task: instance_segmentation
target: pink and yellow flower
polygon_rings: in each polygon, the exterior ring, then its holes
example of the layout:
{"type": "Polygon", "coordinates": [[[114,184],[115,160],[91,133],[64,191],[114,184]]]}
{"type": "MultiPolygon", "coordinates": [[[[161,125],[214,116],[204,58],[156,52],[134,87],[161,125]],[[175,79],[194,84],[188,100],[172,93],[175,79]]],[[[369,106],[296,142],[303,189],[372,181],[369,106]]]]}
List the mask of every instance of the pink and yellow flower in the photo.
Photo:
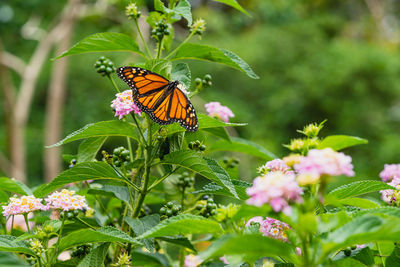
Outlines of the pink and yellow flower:
{"type": "Polygon", "coordinates": [[[283,160],[279,159],[275,159],[271,161],[269,161],[263,165],[258,168],[258,172],[262,174],[265,174],[269,172],[278,172],[287,173],[291,172],[290,169],[290,168],[283,160]]]}
{"type": "Polygon", "coordinates": [[[133,110],[135,114],[137,114],[141,115],[141,111],[136,105],[133,100],[132,95],[132,90],[127,90],[119,94],[118,92],[116,95],[116,99],[113,100],[111,106],[115,111],[115,116],[119,116],[119,120],[123,118],[123,116],[130,114],[133,110]]]}
{"type": "Polygon", "coordinates": [[[397,188],[397,190],[391,189],[382,190],[380,191],[382,199],[382,200],[391,205],[394,205],[399,206],[400,204],[400,178],[396,177],[389,183],[388,184],[390,185],[396,188],[397,188]]]}
{"type": "Polygon", "coordinates": [[[395,177],[400,178],[400,164],[386,164],[385,163],[384,168],[380,173],[379,175],[384,182],[389,182],[393,180],[395,177]]]}
{"type": "Polygon", "coordinates": [[[295,175],[293,173],[271,172],[266,174],[255,178],[252,187],[247,188],[246,192],[250,197],[246,203],[257,206],[261,206],[268,203],[276,212],[282,211],[286,213],[290,213],[289,203],[294,202],[298,203],[302,201],[301,196],[302,190],[297,183],[295,179],[295,175]]]}
{"type": "Polygon", "coordinates": [[[184,266],[187,267],[198,267],[202,262],[201,258],[199,256],[191,254],[185,256],[184,266]]]}
{"type": "Polygon", "coordinates": [[[266,236],[283,241],[287,242],[288,240],[287,236],[286,231],[290,229],[289,225],[281,221],[268,217],[267,216],[264,220],[261,216],[259,216],[251,218],[246,224],[246,227],[250,226],[253,223],[258,223],[260,226],[259,231],[265,236],[266,236]]]}
{"type": "Polygon", "coordinates": [[[220,102],[210,102],[206,104],[205,105],[206,110],[208,114],[208,115],[212,117],[216,117],[225,122],[228,122],[230,117],[234,117],[234,115],[233,113],[228,107],[224,106],[221,105],[220,102]]]}
{"type": "Polygon", "coordinates": [[[300,159],[300,163],[294,165],[294,169],[300,174],[312,174],[321,176],[324,175],[337,176],[339,175],[354,176],[352,161],[351,157],[344,154],[345,153],[337,152],[330,148],[326,148],[321,150],[315,149],[310,150],[307,156],[300,159]]]}
{"type": "Polygon", "coordinates": [[[84,196],[78,195],[75,194],[75,191],[71,191],[66,189],[64,189],[60,192],[56,191],[50,195],[45,199],[48,204],[49,207],[55,209],[60,209],[64,211],[75,210],[85,210],[89,208],[86,202],[86,200],[84,196]]]}
{"type": "Polygon", "coordinates": [[[44,205],[42,204],[42,200],[41,198],[37,198],[32,195],[28,196],[23,196],[19,198],[15,197],[11,197],[10,200],[9,204],[6,206],[2,206],[3,210],[3,216],[8,216],[13,215],[24,214],[38,210],[47,210],[48,208],[44,205]]]}

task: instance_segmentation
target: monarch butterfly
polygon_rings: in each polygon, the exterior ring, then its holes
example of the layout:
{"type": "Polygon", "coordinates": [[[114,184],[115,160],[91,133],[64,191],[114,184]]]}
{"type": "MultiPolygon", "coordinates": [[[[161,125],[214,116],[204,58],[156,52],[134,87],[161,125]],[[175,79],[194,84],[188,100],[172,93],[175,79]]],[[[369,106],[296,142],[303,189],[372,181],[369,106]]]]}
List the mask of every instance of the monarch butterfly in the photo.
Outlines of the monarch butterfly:
{"type": "Polygon", "coordinates": [[[174,122],[179,122],[186,130],[194,132],[198,129],[198,121],[195,110],[193,106],[184,92],[183,85],[178,81],[170,81],[158,74],[152,72],[148,70],[137,67],[131,67],[127,66],[118,68],[117,71],[118,76],[132,89],[134,102],[140,109],[148,114],[152,120],[162,125],[170,124],[174,122]]]}

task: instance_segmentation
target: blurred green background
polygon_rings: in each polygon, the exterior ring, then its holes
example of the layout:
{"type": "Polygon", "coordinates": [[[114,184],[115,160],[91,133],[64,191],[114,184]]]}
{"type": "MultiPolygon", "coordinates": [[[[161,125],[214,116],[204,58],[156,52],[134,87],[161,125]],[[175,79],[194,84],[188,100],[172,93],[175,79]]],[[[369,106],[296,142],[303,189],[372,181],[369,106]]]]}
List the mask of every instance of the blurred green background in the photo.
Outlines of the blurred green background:
{"type": "MultiPolygon", "coordinates": [[[[193,78],[211,74],[213,78],[213,86],[202,92],[194,101],[195,108],[204,113],[204,102],[218,101],[227,106],[235,113],[234,122],[248,122],[248,126],[236,129],[239,136],[254,141],[279,156],[284,156],[288,151],[281,145],[300,135],[295,132],[307,123],[328,120],[321,136],[336,134],[355,135],[369,140],[370,144],[346,150],[353,158],[358,179],[376,179],[384,163],[399,163],[400,131],[400,85],[399,20],[400,2],[393,0],[380,1],[376,0],[333,1],[325,0],[257,0],[239,1],[252,17],[246,16],[236,10],[213,1],[201,0],[191,0],[195,18],[203,18],[207,23],[207,30],[201,40],[201,44],[210,44],[233,51],[246,61],[261,78],[255,81],[244,74],[221,65],[203,62],[190,62],[193,78]]],[[[112,119],[113,114],[109,106],[114,94],[111,84],[94,70],[93,64],[101,54],[86,54],[69,57],[65,113],[62,120],[63,136],[89,123],[112,119]]],[[[0,38],[4,50],[28,61],[38,42],[40,30],[27,35],[26,25],[28,21],[36,20],[38,29],[47,29],[68,1],[22,0],[0,1],[0,38]]],[[[56,55],[53,50],[39,77],[28,122],[26,138],[28,179],[31,186],[43,181],[44,124],[46,100],[52,64],[50,58],[56,55]]],[[[136,35],[133,26],[124,16],[124,6],[131,1],[83,1],[86,5],[97,4],[103,10],[80,18],[73,32],[73,43],[97,32],[113,31],[136,35]]],[[[128,59],[126,53],[105,54],[118,66],[135,61],[135,56],[128,59]]],[[[8,152],[3,115],[0,127],[0,149],[7,158],[8,152]]],[[[180,21],[174,29],[179,40],[185,38],[185,21],[180,21]]],[[[261,161],[244,161],[240,168],[254,170],[261,161]]],[[[63,153],[76,153],[78,142],[63,146],[63,153]]],[[[142,8],[152,10],[152,1],[140,1],[142,8]]],[[[16,73],[12,71],[12,78],[16,86],[20,82],[16,73]]],[[[5,107],[3,100],[0,107],[3,113],[5,107]]],[[[253,177],[242,177],[249,181],[253,177]]]]}

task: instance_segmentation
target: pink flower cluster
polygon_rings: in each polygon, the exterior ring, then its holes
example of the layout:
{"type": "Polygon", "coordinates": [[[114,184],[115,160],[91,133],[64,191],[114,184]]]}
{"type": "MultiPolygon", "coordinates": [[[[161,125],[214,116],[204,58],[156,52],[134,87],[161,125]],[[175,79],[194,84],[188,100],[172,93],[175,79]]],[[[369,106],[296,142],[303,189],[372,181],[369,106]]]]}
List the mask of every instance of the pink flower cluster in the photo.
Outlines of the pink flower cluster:
{"type": "Polygon", "coordinates": [[[253,223],[258,223],[260,226],[259,230],[264,236],[268,236],[269,237],[287,242],[288,240],[286,232],[289,228],[290,229],[289,225],[281,221],[272,218],[266,217],[264,220],[262,216],[257,216],[252,218],[246,223],[246,227],[250,226],[253,223]]]}
{"type": "Polygon", "coordinates": [[[89,208],[86,202],[86,200],[84,196],[78,195],[75,194],[75,191],[71,191],[66,189],[64,189],[60,192],[56,191],[50,195],[45,199],[48,204],[50,208],[57,209],[62,209],[63,211],[78,210],[88,209],[89,208]]]}
{"type": "Polygon", "coordinates": [[[300,174],[315,174],[320,176],[325,175],[337,176],[339,175],[354,176],[352,161],[351,157],[346,155],[343,153],[334,151],[330,148],[326,148],[321,150],[313,149],[309,151],[307,156],[300,159],[300,163],[294,165],[294,169],[300,174]]]}
{"type": "Polygon", "coordinates": [[[400,164],[386,164],[385,163],[384,168],[380,173],[379,175],[384,182],[389,182],[395,178],[400,178],[400,164]]]}
{"type": "Polygon", "coordinates": [[[220,119],[225,122],[228,122],[230,117],[234,117],[234,115],[233,113],[228,107],[224,106],[221,105],[220,102],[210,102],[206,104],[205,105],[206,110],[208,114],[208,115],[212,117],[216,117],[220,119]]]}
{"type": "Polygon", "coordinates": [[[264,174],[268,173],[269,172],[274,172],[291,173],[290,168],[283,160],[279,159],[275,159],[271,161],[270,161],[258,168],[259,173],[264,174]]]}
{"type": "Polygon", "coordinates": [[[396,190],[390,189],[382,190],[380,191],[382,199],[382,200],[391,205],[394,205],[399,206],[400,202],[400,178],[398,177],[394,177],[392,181],[389,183],[388,184],[398,189],[396,190]]]}
{"type": "Polygon", "coordinates": [[[115,111],[115,116],[119,116],[119,120],[123,118],[123,116],[127,115],[133,111],[134,111],[135,114],[141,114],[141,110],[137,107],[133,101],[132,94],[132,90],[127,90],[119,94],[118,92],[116,95],[116,99],[113,100],[111,106],[115,111]]]}
{"type": "Polygon", "coordinates": [[[11,197],[9,202],[7,206],[2,206],[3,210],[3,216],[8,216],[12,215],[23,214],[38,210],[46,210],[49,208],[48,207],[42,204],[42,199],[34,197],[35,196],[29,195],[31,196],[22,196],[21,198],[11,197]]]}
{"type": "Polygon", "coordinates": [[[184,267],[198,267],[202,262],[201,258],[199,256],[191,254],[185,256],[184,267]]]}
{"type": "Polygon", "coordinates": [[[295,175],[292,173],[270,172],[266,174],[255,178],[252,187],[247,188],[246,192],[250,197],[246,202],[251,205],[260,206],[267,203],[277,212],[282,211],[287,214],[291,213],[290,212],[289,202],[296,202],[298,203],[302,201],[301,196],[302,190],[297,183],[295,179],[295,175]]]}

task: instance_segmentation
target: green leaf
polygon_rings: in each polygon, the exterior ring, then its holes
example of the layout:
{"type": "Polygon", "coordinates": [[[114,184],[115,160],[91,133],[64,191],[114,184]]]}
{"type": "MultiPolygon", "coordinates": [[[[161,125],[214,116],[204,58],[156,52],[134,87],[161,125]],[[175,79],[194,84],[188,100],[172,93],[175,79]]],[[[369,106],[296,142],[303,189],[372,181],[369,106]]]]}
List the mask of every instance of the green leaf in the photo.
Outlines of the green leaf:
{"type": "MultiPolygon", "coordinates": [[[[152,215],[147,216],[137,219],[132,218],[128,217],[125,217],[125,221],[130,227],[134,232],[136,236],[140,236],[141,235],[150,229],[154,227],[160,222],[160,218],[158,214],[154,214],[152,215]]],[[[143,242],[146,247],[149,251],[153,251],[154,249],[154,243],[153,239],[144,239],[139,241],[143,242]]]]}
{"type": "Polygon", "coordinates": [[[370,200],[362,198],[347,198],[339,200],[339,203],[343,205],[347,205],[357,207],[364,209],[378,208],[379,206],[378,204],[370,200]]]}
{"type": "Polygon", "coordinates": [[[331,148],[337,151],[346,148],[354,146],[368,143],[368,140],[361,138],[352,136],[342,135],[333,135],[327,137],[322,140],[318,146],[318,149],[331,148]]]}
{"type": "Polygon", "coordinates": [[[395,246],[395,247],[391,254],[386,258],[385,265],[388,266],[400,266],[400,248],[399,246],[395,246]]]}
{"type": "Polygon", "coordinates": [[[81,181],[101,179],[107,179],[124,181],[115,172],[107,163],[103,162],[87,162],[78,164],[72,168],[65,171],[61,173],[54,179],[49,183],[43,185],[39,187],[33,192],[36,197],[43,197],[49,193],[57,189],[62,187],[67,184],[81,181]]]}
{"type": "Polygon", "coordinates": [[[55,144],[47,147],[53,147],[58,146],[77,140],[95,137],[120,136],[129,137],[138,141],[138,137],[135,131],[136,127],[134,124],[129,123],[117,120],[113,120],[111,121],[103,121],[101,122],[88,124],[82,128],[70,134],[62,140],[55,144]]]}
{"type": "Polygon", "coordinates": [[[90,243],[107,242],[126,242],[138,245],[140,244],[131,237],[125,233],[118,229],[109,226],[105,226],[97,230],[89,229],[84,229],[72,232],[61,239],[59,246],[59,250],[62,251],[72,247],[90,243]]]}
{"type": "Polygon", "coordinates": [[[111,196],[114,196],[119,199],[129,204],[130,200],[130,197],[128,188],[126,186],[122,186],[112,185],[105,184],[100,188],[89,189],[88,193],[91,194],[104,194],[104,192],[111,193],[111,196]]]}
{"type": "Polygon", "coordinates": [[[190,3],[186,0],[180,0],[178,4],[173,10],[175,13],[180,15],[186,19],[188,23],[187,26],[190,26],[192,23],[192,18],[191,7],[190,3]]]}
{"type": "MultiPolygon", "coordinates": [[[[232,193],[225,188],[214,183],[208,183],[201,189],[190,193],[196,194],[201,193],[220,195],[223,195],[233,197],[232,193]]],[[[232,182],[238,195],[239,199],[244,200],[248,199],[248,197],[246,193],[246,189],[251,186],[251,184],[244,181],[232,179],[232,182]]]]}
{"type": "Polygon", "coordinates": [[[220,225],[216,221],[207,219],[203,217],[190,214],[182,214],[170,218],[163,221],[154,227],[142,234],[139,238],[147,238],[156,237],[171,236],[191,234],[196,234],[215,233],[223,231],[220,225]]]}
{"type": "Polygon", "coordinates": [[[161,266],[165,267],[172,266],[167,259],[164,254],[156,253],[150,253],[139,250],[134,250],[136,251],[132,251],[131,256],[133,260],[134,258],[134,263],[136,266],[153,267],[161,266]]]}
{"type": "Polygon", "coordinates": [[[221,127],[217,127],[215,128],[201,129],[205,132],[207,132],[213,135],[221,138],[229,142],[231,142],[231,138],[228,133],[226,129],[227,128],[221,127]]]}
{"type": "Polygon", "coordinates": [[[72,55],[95,52],[118,51],[126,51],[141,54],[139,55],[144,55],[140,50],[138,45],[130,36],[120,33],[107,32],[103,33],[99,33],[91,35],[82,40],[56,58],[57,59],[67,56],[72,55]]]}
{"type": "Polygon", "coordinates": [[[231,142],[224,140],[220,140],[214,143],[208,148],[208,152],[221,151],[231,151],[243,153],[251,155],[266,160],[271,160],[277,157],[276,156],[259,145],[250,141],[240,138],[236,137],[232,137],[231,142]]]}
{"type": "Polygon", "coordinates": [[[359,244],[369,243],[377,241],[396,241],[400,239],[400,229],[398,226],[400,223],[400,218],[391,216],[374,214],[374,215],[367,214],[362,216],[357,217],[348,223],[328,234],[327,238],[324,241],[323,249],[326,255],[338,250],[352,245],[359,244]]]}
{"type": "Polygon", "coordinates": [[[173,68],[171,76],[171,80],[175,81],[176,80],[181,82],[186,88],[187,89],[189,89],[191,84],[191,73],[188,64],[184,63],[178,63],[173,68]]]}
{"type": "Polygon", "coordinates": [[[88,266],[95,267],[102,267],[105,257],[107,254],[110,243],[105,243],[101,245],[90,251],[90,253],[86,255],[77,267],[84,267],[88,266]]]}
{"type": "Polygon", "coordinates": [[[221,238],[213,242],[211,246],[205,251],[200,254],[200,257],[204,260],[220,257],[226,255],[245,255],[246,258],[251,259],[257,259],[263,257],[274,256],[278,255],[284,258],[288,256],[292,253],[294,253],[294,247],[284,242],[257,234],[248,235],[228,235],[221,238]]]}
{"type": "Polygon", "coordinates": [[[15,254],[8,252],[0,252],[0,266],[3,267],[31,267],[31,265],[24,261],[19,257],[15,254]]]}
{"type": "Polygon", "coordinates": [[[79,145],[78,152],[78,163],[86,162],[94,160],[98,152],[104,143],[106,141],[107,137],[92,137],[94,138],[89,138],[85,140],[79,145]]]}
{"type": "Polygon", "coordinates": [[[171,74],[172,65],[171,61],[163,59],[152,59],[147,61],[144,67],[144,68],[161,75],[167,78],[169,78],[170,72],[171,74]]]}
{"type": "Polygon", "coordinates": [[[26,185],[19,181],[15,179],[6,177],[0,177],[0,183],[1,187],[0,190],[3,190],[8,192],[15,193],[23,195],[32,195],[32,191],[26,185]]]}
{"type": "Polygon", "coordinates": [[[249,65],[238,56],[230,51],[210,46],[203,45],[190,43],[184,43],[178,50],[172,60],[190,59],[199,60],[209,61],[226,65],[239,70],[245,73],[250,77],[254,79],[258,79],[259,78],[254,72],[249,65]]]}
{"type": "Polygon", "coordinates": [[[345,185],[339,187],[333,190],[327,195],[326,200],[326,204],[332,203],[333,199],[343,199],[358,196],[364,194],[381,190],[390,189],[395,189],[395,188],[383,182],[375,180],[364,180],[362,181],[358,181],[345,185]]]}
{"type": "Polygon", "coordinates": [[[157,239],[170,243],[187,248],[195,252],[197,252],[197,251],[193,245],[189,240],[189,239],[185,237],[181,237],[177,236],[179,237],[158,237],[157,239]]]}
{"type": "Polygon", "coordinates": [[[31,255],[35,255],[35,253],[28,247],[28,243],[24,241],[15,241],[16,237],[7,235],[0,235],[0,251],[13,252],[18,252],[27,254],[31,255]]]}
{"type": "Polygon", "coordinates": [[[166,155],[161,163],[164,164],[173,164],[193,171],[209,179],[219,185],[227,188],[232,195],[237,198],[238,196],[232,181],[226,171],[214,160],[209,158],[203,157],[198,153],[194,151],[190,150],[181,150],[166,155]]]}
{"type": "Polygon", "coordinates": [[[400,217],[400,209],[396,207],[392,207],[386,206],[387,207],[383,207],[368,209],[359,211],[353,215],[356,216],[360,216],[368,214],[372,215],[374,214],[378,215],[382,215],[382,214],[396,217],[400,217]]]}
{"type": "Polygon", "coordinates": [[[248,16],[250,16],[250,14],[240,6],[240,4],[235,0],[213,0],[221,3],[223,3],[234,8],[247,15],[248,16]]]}

